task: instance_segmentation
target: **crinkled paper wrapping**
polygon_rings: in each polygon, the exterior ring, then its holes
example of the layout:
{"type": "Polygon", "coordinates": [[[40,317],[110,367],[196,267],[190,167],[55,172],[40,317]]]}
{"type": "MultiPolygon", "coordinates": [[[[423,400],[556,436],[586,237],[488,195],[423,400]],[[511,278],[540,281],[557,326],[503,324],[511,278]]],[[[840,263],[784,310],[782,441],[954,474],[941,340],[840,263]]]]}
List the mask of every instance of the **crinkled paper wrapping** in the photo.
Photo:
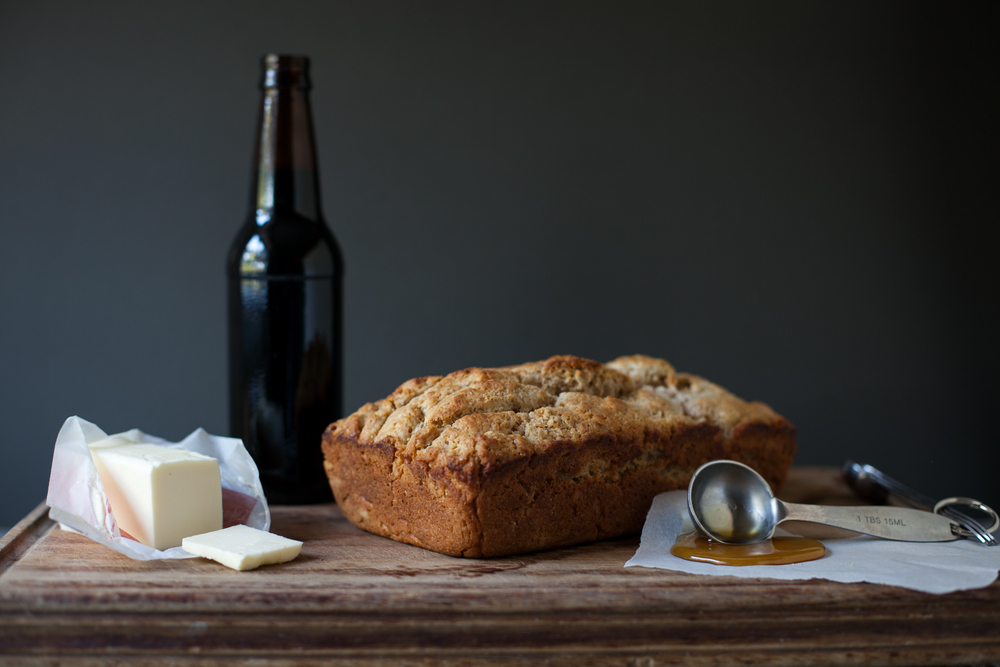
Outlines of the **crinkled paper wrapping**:
{"type": "Polygon", "coordinates": [[[658,495],[654,500],[643,528],[640,545],[635,555],[624,565],[666,569],[700,575],[790,580],[823,579],[840,582],[865,582],[903,587],[923,592],[939,594],[988,586],[995,580],[1000,569],[1000,547],[987,547],[968,539],[934,543],[901,542],[863,536],[821,540],[827,549],[827,555],[817,560],[789,565],[725,566],[689,561],[674,556],[669,552],[679,533],[692,531],[694,527],[687,510],[686,491],[673,491],[658,495]]]}
{"type": "MultiPolygon", "coordinates": [[[[89,444],[110,437],[94,424],[75,416],[66,420],[56,439],[46,503],[50,508],[50,518],[133,559],[144,560],[190,558],[194,556],[179,547],[159,551],[121,535],[88,447],[89,444]]],[[[223,498],[223,528],[241,523],[268,532],[270,525],[270,515],[255,463],[239,439],[211,435],[199,428],[179,443],[172,443],[135,429],[117,434],[133,442],[162,445],[169,448],[186,450],[215,458],[219,461],[223,498]]]]}

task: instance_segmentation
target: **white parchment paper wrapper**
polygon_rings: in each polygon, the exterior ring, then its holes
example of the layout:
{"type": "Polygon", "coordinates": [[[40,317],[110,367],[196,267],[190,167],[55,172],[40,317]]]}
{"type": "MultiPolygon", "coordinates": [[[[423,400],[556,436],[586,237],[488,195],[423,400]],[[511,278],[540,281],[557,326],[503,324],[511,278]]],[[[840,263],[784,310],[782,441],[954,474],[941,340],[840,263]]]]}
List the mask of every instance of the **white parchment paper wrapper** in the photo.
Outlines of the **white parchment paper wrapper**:
{"type": "MultiPolygon", "coordinates": [[[[179,547],[163,550],[157,550],[122,536],[114,518],[108,499],[89,451],[88,444],[110,437],[94,424],[75,416],[66,420],[56,439],[46,503],[50,508],[50,518],[81,533],[90,538],[136,560],[190,558],[195,557],[179,547]]],[[[223,498],[223,527],[240,523],[268,532],[270,525],[270,512],[259,479],[257,467],[239,439],[211,435],[199,428],[179,443],[171,443],[136,429],[117,434],[133,442],[155,444],[174,449],[183,449],[215,458],[219,461],[223,498]]]]}
{"type": "Polygon", "coordinates": [[[866,536],[821,540],[827,548],[827,554],[818,560],[795,564],[733,567],[694,562],[678,558],[669,553],[679,533],[693,530],[693,524],[688,514],[685,490],[659,494],[654,500],[645,522],[638,551],[624,567],[640,566],[665,569],[701,575],[798,580],[817,578],[840,582],[864,582],[897,586],[924,592],[939,594],[988,586],[995,580],[1000,569],[1000,547],[986,547],[966,539],[940,543],[916,543],[892,541],[866,536]]]}

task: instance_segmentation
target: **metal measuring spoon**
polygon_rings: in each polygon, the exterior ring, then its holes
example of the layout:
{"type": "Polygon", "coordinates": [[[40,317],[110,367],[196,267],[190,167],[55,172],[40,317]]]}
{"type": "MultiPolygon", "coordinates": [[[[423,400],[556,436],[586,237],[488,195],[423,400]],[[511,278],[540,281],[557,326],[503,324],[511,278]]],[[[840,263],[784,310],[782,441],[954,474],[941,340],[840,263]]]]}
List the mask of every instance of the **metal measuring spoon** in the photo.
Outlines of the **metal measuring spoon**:
{"type": "Polygon", "coordinates": [[[948,518],[958,524],[957,533],[964,537],[975,539],[986,546],[996,546],[1000,544],[993,534],[1000,526],[1000,516],[990,507],[974,499],[961,497],[953,497],[936,502],[931,498],[908,487],[870,465],[859,464],[847,459],[842,470],[843,477],[848,484],[863,500],[878,504],[886,504],[890,496],[913,508],[937,513],[948,518]],[[969,507],[991,520],[992,524],[989,528],[972,516],[955,508],[955,505],[969,507]]]}
{"type": "Polygon", "coordinates": [[[838,527],[887,539],[918,542],[938,542],[958,539],[950,520],[938,514],[910,509],[883,506],[839,507],[786,503],[775,498],[767,482],[751,468],[735,461],[717,460],[702,465],[693,475],[688,488],[688,509],[697,527],[708,536],[722,543],[739,544],[759,542],[771,537],[778,524],[786,520],[798,520],[838,527]]]}

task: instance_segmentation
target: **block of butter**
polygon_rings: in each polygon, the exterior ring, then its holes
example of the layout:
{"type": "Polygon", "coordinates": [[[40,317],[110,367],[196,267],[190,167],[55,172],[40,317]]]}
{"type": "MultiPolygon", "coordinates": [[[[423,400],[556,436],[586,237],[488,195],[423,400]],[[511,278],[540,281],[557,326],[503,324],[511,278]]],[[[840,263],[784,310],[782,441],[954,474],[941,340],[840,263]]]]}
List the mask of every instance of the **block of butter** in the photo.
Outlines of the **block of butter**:
{"type": "Polygon", "coordinates": [[[230,568],[242,571],[250,570],[262,565],[288,562],[297,557],[301,550],[302,542],[283,537],[244,525],[236,525],[225,529],[184,538],[182,546],[189,553],[214,560],[230,568]]]}
{"type": "Polygon", "coordinates": [[[216,459],[189,451],[148,444],[132,444],[120,437],[92,443],[90,451],[119,529],[141,543],[159,550],[180,546],[184,537],[220,529],[222,525],[222,496],[219,466],[216,459]]]}

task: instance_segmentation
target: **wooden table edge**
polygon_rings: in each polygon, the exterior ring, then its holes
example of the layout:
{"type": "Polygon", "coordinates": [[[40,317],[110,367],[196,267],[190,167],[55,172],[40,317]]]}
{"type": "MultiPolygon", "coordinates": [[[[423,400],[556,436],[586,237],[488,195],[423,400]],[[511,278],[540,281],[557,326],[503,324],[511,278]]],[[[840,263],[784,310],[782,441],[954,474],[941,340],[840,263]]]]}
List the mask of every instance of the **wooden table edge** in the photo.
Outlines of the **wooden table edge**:
{"type": "Polygon", "coordinates": [[[48,518],[48,506],[43,501],[23,518],[0,539],[0,576],[11,567],[36,543],[41,539],[55,526],[55,522],[48,518]]]}

